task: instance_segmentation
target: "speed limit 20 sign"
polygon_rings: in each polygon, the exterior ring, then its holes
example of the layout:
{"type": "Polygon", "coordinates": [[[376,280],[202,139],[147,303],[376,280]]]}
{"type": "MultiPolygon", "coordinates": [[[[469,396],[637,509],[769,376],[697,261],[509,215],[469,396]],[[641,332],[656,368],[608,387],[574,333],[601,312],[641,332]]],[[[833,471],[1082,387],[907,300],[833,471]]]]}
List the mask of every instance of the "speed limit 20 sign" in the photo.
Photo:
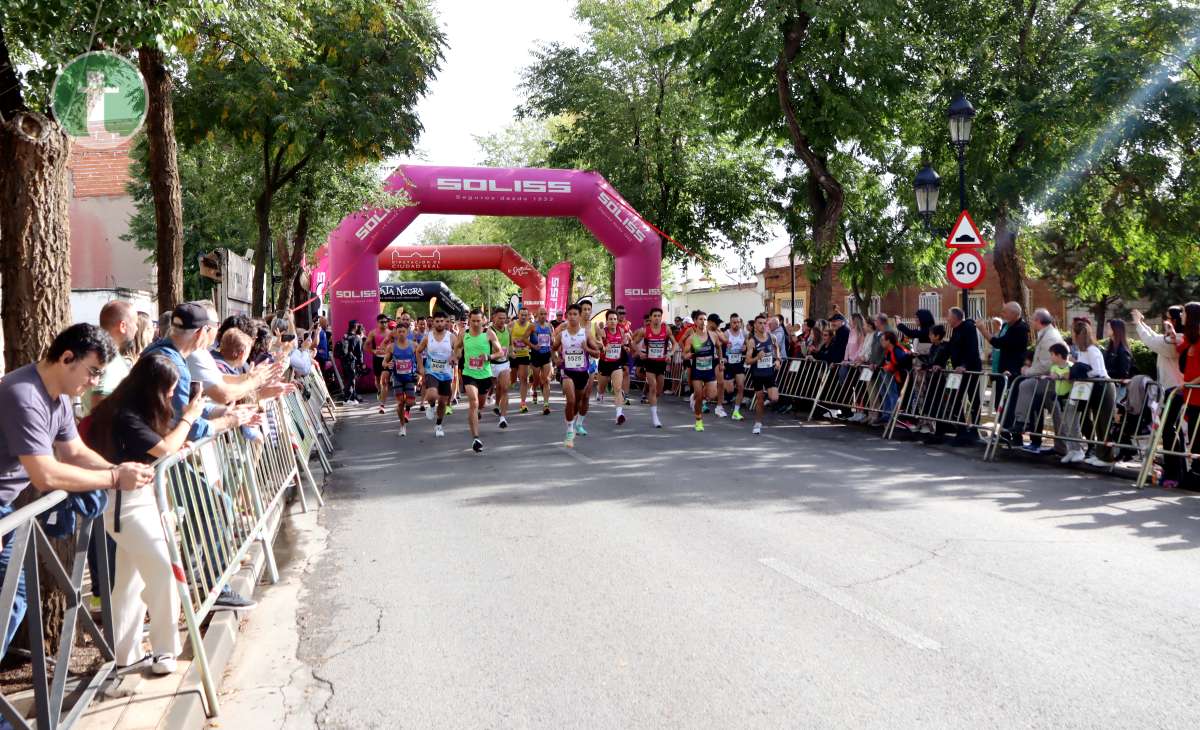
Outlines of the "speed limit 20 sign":
{"type": "Polygon", "coordinates": [[[974,288],[982,282],[985,272],[984,260],[976,251],[968,249],[960,249],[953,252],[948,260],[946,270],[949,283],[954,286],[965,289],[974,288]]]}

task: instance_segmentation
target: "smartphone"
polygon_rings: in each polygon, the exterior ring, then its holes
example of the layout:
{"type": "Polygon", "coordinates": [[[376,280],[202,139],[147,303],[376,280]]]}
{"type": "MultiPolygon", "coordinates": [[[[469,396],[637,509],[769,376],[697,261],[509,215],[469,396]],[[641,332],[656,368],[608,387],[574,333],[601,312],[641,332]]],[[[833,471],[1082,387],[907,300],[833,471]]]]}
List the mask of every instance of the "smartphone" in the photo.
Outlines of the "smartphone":
{"type": "Polygon", "coordinates": [[[197,381],[193,381],[190,383],[189,396],[189,400],[193,400],[200,395],[202,388],[202,384],[197,381]]]}

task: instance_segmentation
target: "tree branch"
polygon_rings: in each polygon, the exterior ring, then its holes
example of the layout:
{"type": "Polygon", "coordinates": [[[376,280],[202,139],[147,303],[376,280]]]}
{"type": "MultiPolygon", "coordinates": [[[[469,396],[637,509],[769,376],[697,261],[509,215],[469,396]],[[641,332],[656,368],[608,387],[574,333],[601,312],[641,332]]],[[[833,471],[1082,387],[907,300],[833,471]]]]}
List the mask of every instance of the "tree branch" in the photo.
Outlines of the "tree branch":
{"type": "Polygon", "coordinates": [[[21,89],[21,85],[11,58],[2,23],[0,23],[0,121],[7,120],[19,112],[28,111],[21,89]]]}
{"type": "Polygon", "coordinates": [[[316,139],[306,152],[304,156],[299,160],[281,176],[277,180],[278,186],[281,187],[289,183],[311,160],[315,154],[321,147],[326,135],[326,129],[322,128],[319,132],[316,139]]]}

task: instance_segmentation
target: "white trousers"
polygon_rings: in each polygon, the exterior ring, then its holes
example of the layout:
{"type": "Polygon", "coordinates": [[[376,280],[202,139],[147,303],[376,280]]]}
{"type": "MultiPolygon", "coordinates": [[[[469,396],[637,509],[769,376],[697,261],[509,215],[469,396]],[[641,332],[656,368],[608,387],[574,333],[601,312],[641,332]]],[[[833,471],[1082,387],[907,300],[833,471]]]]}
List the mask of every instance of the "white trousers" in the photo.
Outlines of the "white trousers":
{"type": "Polygon", "coordinates": [[[105,528],[117,544],[114,588],[112,595],[116,664],[121,665],[133,664],[144,657],[141,639],[144,619],[148,609],[150,614],[150,640],[153,653],[178,656],[182,648],[177,623],[181,608],[178,589],[175,583],[160,516],[155,505],[123,507],[119,532],[113,532],[113,511],[105,512],[105,528]]]}

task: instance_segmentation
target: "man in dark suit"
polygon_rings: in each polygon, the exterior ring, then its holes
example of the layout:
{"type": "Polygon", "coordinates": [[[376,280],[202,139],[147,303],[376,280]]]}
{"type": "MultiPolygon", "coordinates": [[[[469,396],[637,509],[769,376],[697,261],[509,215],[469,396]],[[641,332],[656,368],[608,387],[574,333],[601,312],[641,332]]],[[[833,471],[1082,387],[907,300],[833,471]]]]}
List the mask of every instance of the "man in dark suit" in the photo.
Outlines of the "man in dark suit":
{"type": "MultiPolygon", "coordinates": [[[[948,311],[947,326],[952,330],[947,347],[949,363],[956,373],[962,374],[959,386],[953,395],[951,413],[962,419],[964,423],[977,424],[980,410],[980,393],[978,373],[982,371],[982,362],[979,335],[974,321],[966,318],[962,308],[954,307],[948,311]]],[[[950,444],[954,446],[968,446],[978,444],[979,440],[974,426],[960,429],[950,444]]]]}
{"type": "Polygon", "coordinates": [[[829,361],[833,363],[841,363],[845,361],[850,332],[844,316],[840,313],[835,313],[830,320],[831,324],[835,327],[834,336],[829,352],[829,361]]]}

